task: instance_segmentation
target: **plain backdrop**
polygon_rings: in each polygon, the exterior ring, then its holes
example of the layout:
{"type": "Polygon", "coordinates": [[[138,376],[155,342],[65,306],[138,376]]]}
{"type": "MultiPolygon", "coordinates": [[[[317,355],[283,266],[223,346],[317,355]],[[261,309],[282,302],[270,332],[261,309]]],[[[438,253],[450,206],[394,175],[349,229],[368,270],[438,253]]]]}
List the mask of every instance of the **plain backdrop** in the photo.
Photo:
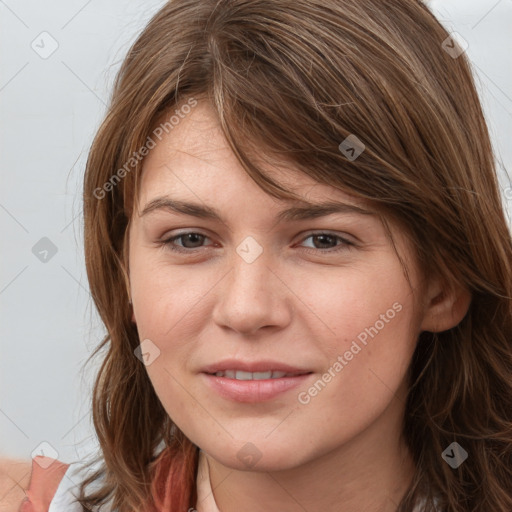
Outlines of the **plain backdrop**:
{"type": "MultiPolygon", "coordinates": [[[[79,459],[95,446],[95,438],[89,410],[91,386],[99,362],[83,367],[87,358],[104,335],[88,291],[83,258],[81,214],[81,186],[87,152],[105,111],[113,80],[127,49],[148,20],[166,2],[153,0],[53,0],[48,2],[16,0],[0,0],[0,231],[2,238],[0,245],[0,456],[27,458],[41,452],[68,462],[79,459]]],[[[507,201],[509,218],[512,207],[512,188],[505,171],[512,164],[512,101],[511,48],[512,0],[434,0],[428,3],[448,30],[458,32],[468,43],[467,53],[473,65],[496,152],[503,194],[507,201]]]]}

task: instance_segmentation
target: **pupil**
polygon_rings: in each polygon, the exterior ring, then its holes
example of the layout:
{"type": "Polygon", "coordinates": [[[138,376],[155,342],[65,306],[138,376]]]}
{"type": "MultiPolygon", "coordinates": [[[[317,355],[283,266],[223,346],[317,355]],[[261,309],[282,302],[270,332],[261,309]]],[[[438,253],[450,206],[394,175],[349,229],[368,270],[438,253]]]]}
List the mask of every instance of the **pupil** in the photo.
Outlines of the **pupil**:
{"type": "Polygon", "coordinates": [[[192,233],[190,234],[185,235],[185,240],[192,241],[192,245],[194,242],[194,238],[196,238],[196,243],[197,241],[201,242],[201,239],[202,235],[192,233]]]}
{"type": "MultiPolygon", "coordinates": [[[[315,238],[318,239],[323,240],[323,243],[321,240],[320,244],[321,244],[325,243],[325,239],[329,240],[332,242],[334,237],[331,235],[316,235],[315,238]]],[[[329,242],[326,243],[329,244],[329,242]]]]}

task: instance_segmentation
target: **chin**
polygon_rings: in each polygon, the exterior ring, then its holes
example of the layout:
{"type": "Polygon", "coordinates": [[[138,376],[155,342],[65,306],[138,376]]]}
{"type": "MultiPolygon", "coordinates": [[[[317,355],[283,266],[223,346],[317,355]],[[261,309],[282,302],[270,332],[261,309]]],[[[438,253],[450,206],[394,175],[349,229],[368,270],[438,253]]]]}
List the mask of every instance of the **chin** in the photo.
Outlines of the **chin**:
{"type": "Polygon", "coordinates": [[[288,442],[284,447],[281,440],[276,439],[275,443],[263,439],[260,443],[257,440],[253,442],[247,441],[233,441],[229,449],[224,442],[221,446],[207,446],[202,450],[224,466],[236,471],[246,471],[269,472],[289,470],[301,465],[311,458],[315,458],[312,453],[310,458],[307,453],[301,451],[300,448],[304,446],[301,441],[299,448],[293,444],[288,442]]]}

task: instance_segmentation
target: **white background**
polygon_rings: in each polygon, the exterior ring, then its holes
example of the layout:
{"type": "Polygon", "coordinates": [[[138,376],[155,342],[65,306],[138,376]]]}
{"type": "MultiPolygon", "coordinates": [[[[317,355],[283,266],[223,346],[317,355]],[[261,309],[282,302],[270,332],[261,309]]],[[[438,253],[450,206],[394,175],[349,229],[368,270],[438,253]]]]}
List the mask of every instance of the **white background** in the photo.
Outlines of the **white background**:
{"type": "MultiPolygon", "coordinates": [[[[96,366],[90,365],[84,370],[85,360],[104,335],[90,298],[83,260],[81,216],[81,185],[88,148],[105,112],[113,79],[130,44],[154,12],[166,2],[159,0],[53,0],[49,2],[14,0],[0,0],[0,232],[2,236],[0,246],[0,455],[28,459],[41,442],[48,442],[56,451],[54,455],[65,462],[71,462],[90,450],[94,437],[89,411],[91,386],[96,366]],[[44,264],[33,254],[32,248],[43,237],[48,237],[57,248],[56,254],[44,264]],[[58,49],[45,60],[30,46],[34,40],[42,52],[51,49],[52,40],[40,33],[47,31],[56,42],[58,49]]],[[[512,190],[503,170],[511,167],[512,101],[511,51],[512,0],[434,0],[429,3],[445,26],[460,33],[469,43],[467,51],[476,73],[498,160],[504,195],[508,197],[508,210],[512,210],[512,190]]]]}

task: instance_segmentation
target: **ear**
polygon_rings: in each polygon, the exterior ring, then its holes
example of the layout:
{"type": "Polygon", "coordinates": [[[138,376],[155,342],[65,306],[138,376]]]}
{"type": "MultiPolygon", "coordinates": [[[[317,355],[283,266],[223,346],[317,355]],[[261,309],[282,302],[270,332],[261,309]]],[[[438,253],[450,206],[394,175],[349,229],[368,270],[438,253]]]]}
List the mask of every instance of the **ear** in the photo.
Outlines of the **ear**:
{"type": "Polygon", "coordinates": [[[471,293],[466,289],[459,285],[448,286],[439,279],[434,279],[429,284],[425,298],[425,306],[423,320],[421,326],[421,331],[438,332],[442,332],[451,329],[460,323],[468,311],[471,301],[471,293]]]}

